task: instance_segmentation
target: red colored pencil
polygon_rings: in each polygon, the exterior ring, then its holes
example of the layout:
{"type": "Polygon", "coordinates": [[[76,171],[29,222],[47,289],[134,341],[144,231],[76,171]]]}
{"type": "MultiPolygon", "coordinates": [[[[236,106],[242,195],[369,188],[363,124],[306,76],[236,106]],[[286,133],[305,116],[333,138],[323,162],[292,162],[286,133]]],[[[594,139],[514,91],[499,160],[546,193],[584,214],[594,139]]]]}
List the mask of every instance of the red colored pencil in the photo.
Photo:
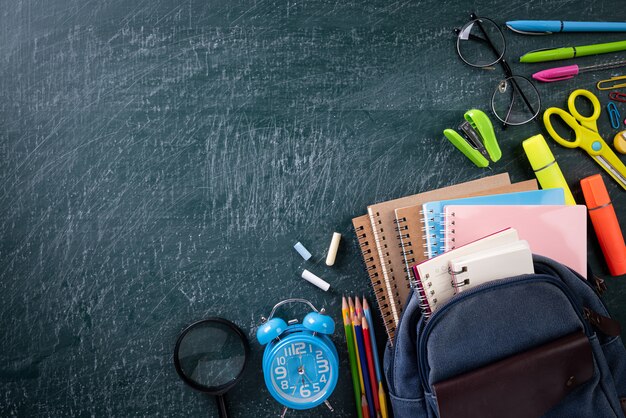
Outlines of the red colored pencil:
{"type": "Polygon", "coordinates": [[[378,383],[376,377],[376,373],[373,358],[371,341],[368,324],[366,318],[363,316],[361,316],[361,321],[363,332],[364,342],[370,379],[372,387],[375,411],[380,413],[380,403],[378,393],[378,383]]]}
{"type": "Polygon", "coordinates": [[[370,418],[367,400],[365,395],[362,395],[361,402],[362,412],[363,418],[370,418]]]}

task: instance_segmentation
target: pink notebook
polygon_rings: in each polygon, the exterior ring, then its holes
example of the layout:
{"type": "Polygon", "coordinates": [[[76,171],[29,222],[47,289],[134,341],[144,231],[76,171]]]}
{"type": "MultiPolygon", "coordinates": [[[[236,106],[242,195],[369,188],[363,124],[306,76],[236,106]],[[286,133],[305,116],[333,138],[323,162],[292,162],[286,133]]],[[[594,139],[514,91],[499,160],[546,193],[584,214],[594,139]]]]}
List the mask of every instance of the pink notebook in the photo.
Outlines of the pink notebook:
{"type": "Polygon", "coordinates": [[[508,227],[516,228],[520,239],[528,241],[532,252],[551,258],[564,264],[586,277],[587,269],[587,228],[586,207],[582,205],[573,206],[567,205],[552,206],[548,205],[532,206],[528,205],[504,206],[463,206],[449,205],[444,208],[445,230],[444,229],[445,250],[447,251],[466,244],[508,227]]]}

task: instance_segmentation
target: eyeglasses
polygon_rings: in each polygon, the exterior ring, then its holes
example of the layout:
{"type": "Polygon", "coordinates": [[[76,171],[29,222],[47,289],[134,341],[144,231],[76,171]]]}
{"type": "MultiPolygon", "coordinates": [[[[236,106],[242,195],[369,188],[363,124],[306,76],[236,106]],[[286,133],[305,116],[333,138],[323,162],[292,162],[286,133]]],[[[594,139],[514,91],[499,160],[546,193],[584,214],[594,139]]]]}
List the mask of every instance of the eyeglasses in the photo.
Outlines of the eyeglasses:
{"type": "Polygon", "coordinates": [[[497,24],[491,19],[479,17],[473,13],[469,16],[471,20],[460,29],[454,29],[457,36],[457,52],[460,58],[467,64],[473,67],[488,69],[492,69],[495,64],[499,63],[504,72],[505,78],[499,82],[492,96],[491,105],[493,113],[504,125],[522,125],[536,118],[541,110],[541,101],[539,93],[535,86],[528,78],[514,74],[505,59],[506,45],[504,35],[497,24]]]}

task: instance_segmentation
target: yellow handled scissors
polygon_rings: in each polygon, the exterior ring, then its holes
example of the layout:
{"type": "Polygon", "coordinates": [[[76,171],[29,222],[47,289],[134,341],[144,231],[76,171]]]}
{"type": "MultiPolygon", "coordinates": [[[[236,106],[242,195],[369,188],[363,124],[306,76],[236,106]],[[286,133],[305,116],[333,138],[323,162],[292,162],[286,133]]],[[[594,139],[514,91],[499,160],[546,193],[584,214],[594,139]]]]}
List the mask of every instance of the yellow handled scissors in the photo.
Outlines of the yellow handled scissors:
{"type": "Polygon", "coordinates": [[[572,92],[568,99],[568,107],[569,113],[562,109],[554,107],[549,108],[544,112],[543,119],[546,129],[555,141],[566,148],[582,148],[614,179],[620,184],[622,188],[626,189],[626,167],[601,137],[598,131],[597,122],[601,112],[601,107],[598,99],[591,91],[579,89],[572,92]],[[563,138],[554,130],[550,118],[553,114],[559,117],[574,131],[574,138],[570,140],[563,138]],[[576,108],[575,101],[580,95],[590,100],[593,106],[593,114],[587,117],[580,114],[576,108]]]}

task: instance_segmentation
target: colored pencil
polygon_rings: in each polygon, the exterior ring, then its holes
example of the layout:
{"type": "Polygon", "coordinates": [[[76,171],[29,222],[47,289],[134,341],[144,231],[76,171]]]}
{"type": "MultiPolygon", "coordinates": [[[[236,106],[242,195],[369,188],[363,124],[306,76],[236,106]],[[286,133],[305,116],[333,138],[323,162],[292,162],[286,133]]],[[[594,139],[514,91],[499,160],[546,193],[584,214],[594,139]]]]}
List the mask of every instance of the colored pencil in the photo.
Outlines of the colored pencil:
{"type": "Polygon", "coordinates": [[[370,336],[372,347],[372,353],[374,360],[376,370],[376,374],[378,382],[378,390],[380,409],[382,418],[387,418],[389,413],[387,408],[386,395],[383,384],[382,372],[378,353],[372,313],[367,300],[364,296],[363,299],[363,311],[368,322],[370,336]]]}
{"type": "Polygon", "coordinates": [[[370,418],[369,414],[368,410],[369,411],[366,397],[364,396],[366,395],[362,395],[361,401],[362,409],[362,414],[363,418],[370,418]]]}
{"type": "Polygon", "coordinates": [[[368,368],[368,372],[370,379],[372,390],[372,394],[374,401],[374,407],[376,412],[380,412],[380,404],[378,392],[378,382],[376,376],[373,358],[372,347],[370,339],[369,329],[367,321],[365,317],[361,317],[361,322],[365,348],[367,359],[368,368]]]}
{"type": "MultiPolygon", "coordinates": [[[[363,377],[359,352],[357,348],[357,344],[356,335],[354,331],[354,326],[353,328],[354,342],[356,357],[357,366],[360,384],[361,389],[361,393],[365,393],[365,389],[363,377]]],[[[350,315],[349,319],[352,326],[354,325],[352,319],[355,315],[355,311],[353,302],[351,297],[349,297],[348,300],[350,315]]]]}
{"type": "Polygon", "coordinates": [[[344,295],[342,298],[342,314],[348,351],[348,355],[355,398],[358,418],[362,418],[361,405],[361,388],[359,380],[359,375],[356,360],[352,322],[350,319],[350,313],[348,304],[344,295]]]}
{"type": "Polygon", "coordinates": [[[373,395],[370,378],[368,373],[367,356],[365,349],[363,332],[362,327],[357,316],[356,315],[353,319],[355,333],[357,341],[357,346],[361,363],[361,370],[362,370],[365,393],[367,399],[369,412],[371,417],[375,417],[373,395]]]}
{"type": "Polygon", "coordinates": [[[379,400],[381,408],[381,417],[384,418],[388,418],[389,414],[388,412],[386,398],[386,394],[385,394],[382,381],[379,381],[379,400]]]}
{"type": "Polygon", "coordinates": [[[358,317],[359,315],[359,319],[363,314],[362,305],[359,298],[357,297],[355,297],[355,312],[358,317]]]}
{"type": "Polygon", "coordinates": [[[363,298],[363,311],[366,318],[368,322],[369,330],[370,337],[372,346],[372,350],[376,372],[376,377],[378,382],[382,382],[382,374],[380,365],[378,352],[373,322],[372,315],[367,299],[363,298]]]}

